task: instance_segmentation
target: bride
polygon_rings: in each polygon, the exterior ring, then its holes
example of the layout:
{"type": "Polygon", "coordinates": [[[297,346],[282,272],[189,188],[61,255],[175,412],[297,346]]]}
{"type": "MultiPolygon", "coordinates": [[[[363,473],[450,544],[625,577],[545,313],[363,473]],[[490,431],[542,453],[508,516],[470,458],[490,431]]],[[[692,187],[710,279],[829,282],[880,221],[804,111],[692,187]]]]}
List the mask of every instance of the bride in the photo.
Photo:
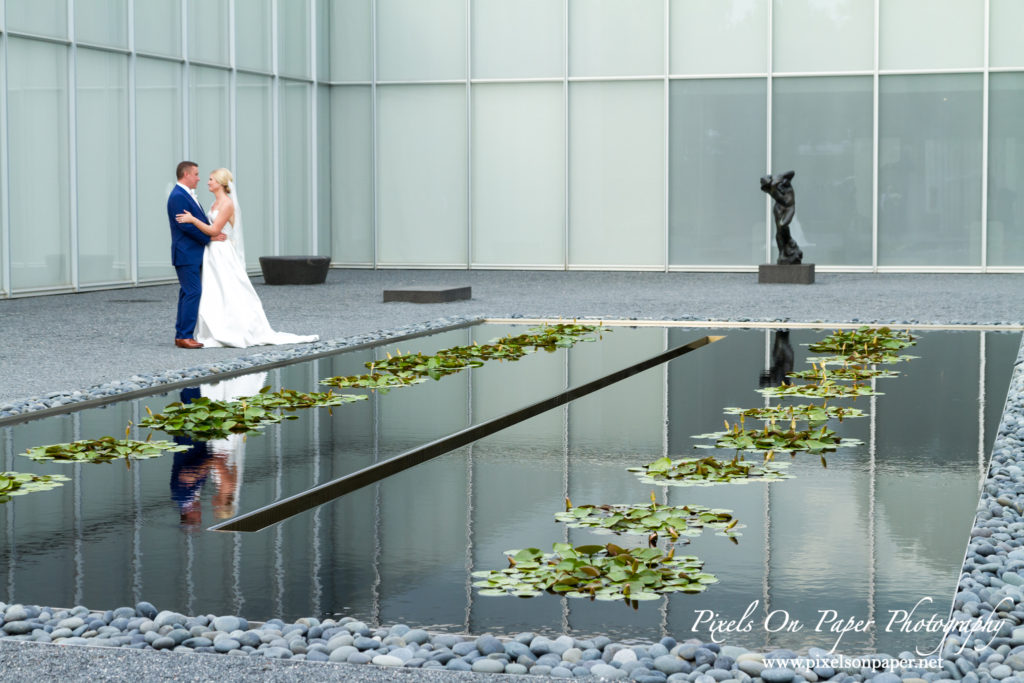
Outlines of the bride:
{"type": "Polygon", "coordinates": [[[274,331],[270,326],[259,298],[250,281],[246,271],[242,235],[242,217],[231,172],[223,168],[211,172],[207,188],[217,197],[207,214],[213,225],[208,225],[187,211],[175,216],[178,223],[191,223],[207,235],[215,236],[223,232],[228,238],[223,241],[211,241],[205,248],[202,272],[202,289],[195,338],[206,347],[245,347],[258,345],[285,344],[318,341],[319,335],[306,336],[274,331]]]}

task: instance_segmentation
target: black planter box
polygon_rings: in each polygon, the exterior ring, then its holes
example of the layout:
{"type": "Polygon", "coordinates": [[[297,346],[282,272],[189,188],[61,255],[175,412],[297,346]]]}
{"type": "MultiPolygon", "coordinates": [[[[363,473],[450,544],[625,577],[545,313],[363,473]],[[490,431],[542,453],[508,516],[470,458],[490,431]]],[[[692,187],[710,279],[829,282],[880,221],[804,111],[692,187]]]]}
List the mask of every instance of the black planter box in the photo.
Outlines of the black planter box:
{"type": "Polygon", "coordinates": [[[265,283],[269,285],[305,284],[320,284],[324,282],[330,265],[330,258],[325,256],[260,256],[259,260],[265,283]]]}

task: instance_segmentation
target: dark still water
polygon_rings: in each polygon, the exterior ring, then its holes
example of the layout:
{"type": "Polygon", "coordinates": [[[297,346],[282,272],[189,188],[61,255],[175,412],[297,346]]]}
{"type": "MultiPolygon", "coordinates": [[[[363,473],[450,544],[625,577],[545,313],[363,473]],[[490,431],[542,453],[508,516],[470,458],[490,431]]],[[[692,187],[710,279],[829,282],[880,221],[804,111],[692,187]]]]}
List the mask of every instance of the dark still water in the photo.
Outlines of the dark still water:
{"type": "MultiPolygon", "coordinates": [[[[838,650],[849,654],[931,647],[936,636],[905,634],[889,619],[923,600],[913,617],[947,616],[1020,338],[1018,334],[927,331],[910,352],[921,358],[898,366],[902,376],[876,380],[884,395],[852,403],[872,415],[838,425],[839,433],[865,442],[828,456],[826,470],[815,455],[783,456],[795,478],[773,483],[704,487],[652,487],[659,503],[730,508],[745,526],[737,544],[707,531],[676,552],[697,555],[720,581],[698,596],[679,594],[638,606],[545,596],[530,599],[479,596],[471,572],[504,567],[507,549],[612,540],[553,521],[567,496],[575,503],[647,503],[653,490],[625,470],[663,456],[708,455],[691,435],[722,429],[723,407],[764,405],[756,390],[771,350],[771,330],[615,329],[600,341],[477,369],[339,407],[298,412],[299,419],[269,426],[260,434],[221,440],[132,465],[36,463],[18,454],[34,446],[124,433],[125,426],[179,398],[177,392],[0,429],[0,469],[71,476],[65,486],[0,503],[0,601],[106,609],[147,599],[160,608],[190,613],[241,614],[250,619],[353,616],[374,623],[397,623],[462,632],[606,634],[616,639],[709,638],[710,617],[738,622],[725,640],[748,647],[832,647],[838,625],[870,620],[877,626],[844,634],[838,650]],[[208,532],[206,527],[613,371],[706,334],[726,334],[726,339],[262,531],[252,534],[208,532]]],[[[365,373],[364,363],[396,349],[384,346],[295,365],[201,390],[204,394],[253,393],[263,384],[308,391],[329,375],[365,373]]],[[[524,329],[487,324],[400,343],[401,351],[435,351],[524,329]]],[[[830,331],[792,330],[795,369],[805,369],[806,344],[830,331]]],[[[643,545],[639,537],[620,537],[620,545],[643,545]]]]}

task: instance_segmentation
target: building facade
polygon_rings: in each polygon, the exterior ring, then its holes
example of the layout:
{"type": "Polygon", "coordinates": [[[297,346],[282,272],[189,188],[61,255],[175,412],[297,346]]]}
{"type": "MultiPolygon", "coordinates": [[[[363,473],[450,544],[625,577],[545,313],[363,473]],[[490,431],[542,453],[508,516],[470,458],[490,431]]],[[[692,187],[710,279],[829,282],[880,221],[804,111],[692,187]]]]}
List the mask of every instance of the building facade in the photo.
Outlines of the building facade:
{"type": "Polygon", "coordinates": [[[751,270],[774,259],[769,199],[757,187],[760,175],[794,169],[797,204],[795,232],[808,260],[826,271],[1024,271],[1024,139],[1019,112],[1024,110],[1024,2],[1002,0],[3,0],[0,28],[0,297],[171,281],[165,200],[177,161],[192,158],[204,174],[223,165],[234,171],[245,218],[247,259],[254,268],[260,254],[319,254],[347,267],[693,270],[751,270]]]}

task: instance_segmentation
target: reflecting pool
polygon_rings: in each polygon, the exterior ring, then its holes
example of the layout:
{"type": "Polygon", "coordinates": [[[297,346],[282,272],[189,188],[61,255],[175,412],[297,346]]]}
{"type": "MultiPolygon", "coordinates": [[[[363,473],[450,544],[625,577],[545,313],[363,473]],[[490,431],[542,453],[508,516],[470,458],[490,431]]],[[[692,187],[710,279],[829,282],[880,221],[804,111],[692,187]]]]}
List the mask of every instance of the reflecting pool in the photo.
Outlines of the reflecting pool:
{"type": "MultiPolygon", "coordinates": [[[[764,405],[757,388],[772,359],[772,329],[616,328],[597,342],[486,366],[332,409],[312,409],[255,434],[190,445],[189,450],[131,464],[38,463],[18,455],[33,446],[124,433],[125,427],[181,398],[180,391],[0,428],[0,468],[24,472],[66,474],[65,486],[0,503],[0,600],[105,609],[144,600],[184,613],[240,614],[252,619],[342,616],[458,632],[512,634],[526,630],[647,641],[665,636],[710,638],[708,616],[740,621],[725,640],[745,647],[833,647],[837,622],[873,620],[875,627],[844,634],[838,649],[849,654],[931,648],[936,634],[903,632],[891,616],[917,608],[914,619],[948,615],[1020,335],[994,332],[923,331],[899,377],[874,380],[881,395],[849,402],[870,415],[829,426],[864,443],[826,456],[781,455],[794,479],[738,486],[686,487],[644,485],[625,469],[660,458],[710,454],[693,435],[722,429],[723,407],[764,405]],[[699,595],[680,594],[631,606],[546,595],[529,599],[478,596],[471,572],[506,567],[505,549],[536,547],[549,550],[554,542],[605,543],[612,539],[553,521],[567,497],[575,503],[648,503],[652,491],[660,504],[697,504],[732,510],[745,527],[735,543],[708,530],[676,552],[697,555],[720,581],[699,595]],[[256,533],[210,532],[209,526],[604,375],[707,334],[726,334],[723,340],[256,533]]],[[[191,391],[212,397],[254,392],[264,385],[314,392],[321,377],[366,373],[365,364],[397,350],[386,345],[301,363],[191,391]]],[[[479,325],[400,343],[401,352],[435,350],[525,331],[523,326],[479,325]]],[[[794,329],[790,333],[795,369],[806,369],[807,345],[832,331],[794,329]]],[[[640,537],[620,537],[619,545],[645,545],[640,537]]],[[[137,439],[150,431],[132,427],[137,439]]]]}

